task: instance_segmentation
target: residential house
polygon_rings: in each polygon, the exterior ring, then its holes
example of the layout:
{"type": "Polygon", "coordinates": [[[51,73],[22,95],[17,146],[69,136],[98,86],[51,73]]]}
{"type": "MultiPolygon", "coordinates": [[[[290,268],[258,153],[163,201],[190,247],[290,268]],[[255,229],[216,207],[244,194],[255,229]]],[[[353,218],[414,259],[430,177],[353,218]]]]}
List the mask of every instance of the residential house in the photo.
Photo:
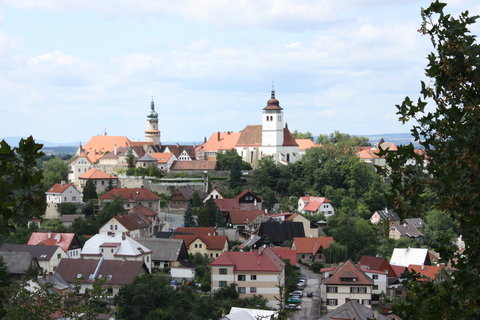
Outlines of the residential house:
{"type": "Polygon", "coordinates": [[[318,320],[388,320],[388,318],[384,316],[377,311],[363,305],[353,300],[349,300],[337,308],[332,310],[328,313],[320,318],[318,320]]]}
{"type": "Polygon", "coordinates": [[[97,260],[101,259],[108,260],[133,261],[143,261],[145,264],[149,272],[151,272],[152,256],[151,250],[142,245],[133,239],[125,235],[113,234],[115,235],[97,234],[86,241],[82,250],[81,253],[82,258],[87,259],[93,259],[97,260]]]}
{"type": "Polygon", "coordinates": [[[313,223],[302,215],[293,213],[295,214],[293,214],[289,215],[284,221],[300,222],[303,224],[304,229],[305,237],[318,237],[319,235],[318,226],[313,223]]]}
{"type": "Polygon", "coordinates": [[[150,208],[142,206],[137,206],[133,208],[127,213],[135,213],[147,219],[145,219],[149,224],[149,229],[148,234],[152,235],[159,231],[161,227],[161,221],[158,213],[153,210],[150,208]]]}
{"type": "Polygon", "coordinates": [[[138,206],[142,206],[147,207],[158,213],[160,212],[160,197],[151,191],[145,188],[114,188],[98,198],[100,201],[105,202],[111,201],[117,197],[123,199],[125,203],[124,207],[126,211],[138,206]]]}
{"type": "Polygon", "coordinates": [[[420,231],[425,227],[425,223],[422,218],[408,218],[403,220],[403,224],[409,225],[414,227],[418,229],[420,231]]]}
{"type": "Polygon", "coordinates": [[[231,307],[230,313],[219,319],[220,320],[260,320],[258,319],[267,320],[274,320],[278,318],[278,312],[276,311],[257,309],[242,308],[236,307],[231,307]]]}
{"type": "Polygon", "coordinates": [[[309,139],[295,139],[295,142],[298,144],[299,148],[299,152],[300,156],[301,156],[305,155],[307,150],[313,148],[318,148],[322,146],[320,145],[315,143],[313,140],[309,139]]]}
{"type": "Polygon", "coordinates": [[[184,242],[182,239],[171,239],[149,238],[140,238],[135,240],[152,251],[152,268],[162,270],[166,268],[178,267],[181,266],[182,262],[187,261],[189,258],[188,252],[184,242]]]}
{"type": "Polygon", "coordinates": [[[173,145],[163,145],[160,149],[159,151],[163,153],[173,153],[178,160],[183,161],[190,161],[197,160],[196,156],[195,147],[194,145],[182,145],[177,144],[173,145]]]}
{"type": "Polygon", "coordinates": [[[395,239],[397,240],[401,238],[409,238],[413,240],[421,241],[423,237],[423,233],[422,233],[412,224],[408,224],[404,223],[404,224],[395,225],[389,228],[389,238],[395,239]]]}
{"type": "Polygon", "coordinates": [[[95,161],[94,160],[89,158],[83,151],[81,144],[80,143],[79,150],[82,150],[78,155],[69,165],[68,181],[73,184],[79,186],[79,176],[91,169],[95,161]]]}
{"type": "Polygon", "coordinates": [[[386,161],[385,157],[381,157],[376,154],[380,151],[376,148],[368,147],[362,147],[356,152],[356,156],[362,161],[373,166],[387,167],[386,166],[386,161]]]}
{"type": "Polygon", "coordinates": [[[185,209],[187,208],[190,201],[192,200],[193,194],[195,192],[193,188],[189,186],[184,186],[176,189],[168,199],[167,201],[170,209],[185,209]]]}
{"type": "Polygon", "coordinates": [[[82,247],[81,243],[77,236],[73,233],[65,233],[43,232],[33,232],[31,235],[27,244],[30,245],[36,245],[59,246],[65,252],[69,258],[79,259],[82,247]]]}
{"type": "Polygon", "coordinates": [[[424,281],[431,281],[440,282],[446,280],[449,276],[446,271],[444,266],[421,265],[410,264],[407,268],[409,272],[415,272],[418,276],[417,281],[423,282],[424,281]]]}
{"type": "Polygon", "coordinates": [[[97,193],[102,193],[106,191],[110,188],[115,188],[118,184],[118,178],[115,176],[104,172],[95,168],[92,168],[78,177],[80,189],[83,190],[88,180],[92,181],[97,193]]]}
{"type": "Polygon", "coordinates": [[[368,256],[361,256],[359,261],[359,265],[363,268],[380,271],[387,272],[388,277],[396,277],[396,274],[389,262],[384,257],[368,256]]]}
{"type": "Polygon", "coordinates": [[[0,252],[29,252],[31,256],[37,259],[39,266],[43,272],[50,273],[54,272],[60,261],[68,258],[67,254],[58,246],[36,245],[14,244],[5,244],[0,248],[0,252]]]}
{"type": "Polygon", "coordinates": [[[227,215],[229,211],[236,210],[262,210],[262,199],[256,195],[256,194],[249,190],[245,190],[232,199],[223,198],[215,199],[213,200],[221,212],[227,215]]]}
{"type": "Polygon", "coordinates": [[[56,271],[70,286],[80,282],[80,288],[79,293],[83,294],[87,289],[91,290],[96,279],[107,279],[103,285],[107,290],[108,294],[113,296],[117,294],[120,289],[125,285],[131,283],[138,276],[149,273],[148,267],[141,261],[132,261],[116,260],[100,259],[96,260],[86,259],[63,259],[60,263],[56,271]]]}
{"type": "Polygon", "coordinates": [[[296,237],[305,237],[303,226],[302,222],[280,222],[274,221],[270,219],[270,220],[261,223],[258,231],[258,235],[262,238],[257,244],[264,245],[269,245],[280,246],[286,242],[284,241],[292,241],[296,237]]]}
{"type": "Polygon", "coordinates": [[[323,251],[328,248],[330,244],[334,241],[334,237],[312,237],[308,238],[302,237],[293,238],[292,250],[295,250],[297,254],[297,259],[309,264],[315,262],[325,262],[325,256],[323,251]]]}
{"type": "Polygon", "coordinates": [[[327,218],[334,215],[334,209],[332,205],[328,199],[324,197],[314,197],[307,196],[299,198],[297,211],[302,213],[310,215],[317,214],[323,214],[327,218]]]}
{"type": "Polygon", "coordinates": [[[228,240],[226,236],[208,235],[198,235],[176,234],[173,239],[180,239],[184,241],[187,249],[188,253],[194,255],[198,253],[203,255],[207,257],[214,258],[218,257],[222,252],[228,251],[228,240]]]}
{"type": "Polygon", "coordinates": [[[427,248],[394,248],[390,261],[390,265],[400,266],[407,267],[412,264],[413,265],[431,265],[429,257],[427,248]]]}
{"type": "Polygon", "coordinates": [[[24,279],[30,274],[36,273],[40,268],[39,264],[37,259],[30,254],[30,252],[21,251],[17,252],[9,251],[0,252],[0,258],[2,258],[10,277],[14,281],[19,281],[24,279]]]}
{"type": "Polygon", "coordinates": [[[114,146],[113,152],[107,152],[98,159],[95,166],[105,172],[114,174],[120,170],[126,170],[128,167],[128,158],[132,155],[135,164],[137,160],[145,155],[145,151],[144,146],[136,144],[139,142],[134,142],[130,141],[130,146],[126,147],[120,147],[114,146]]]}
{"type": "Polygon", "coordinates": [[[216,160],[217,155],[220,153],[224,153],[229,150],[233,149],[234,150],[241,132],[216,132],[211,134],[210,138],[197,148],[197,158],[200,160],[216,160]]]}
{"type": "Polygon", "coordinates": [[[213,189],[210,193],[207,194],[203,200],[203,203],[205,203],[210,199],[214,200],[215,199],[222,199],[224,198],[217,189],[213,189]]]}
{"type": "Polygon", "coordinates": [[[142,168],[147,169],[150,167],[157,167],[157,159],[148,154],[146,154],[136,160],[136,168],[142,168]]]}
{"type": "Polygon", "coordinates": [[[259,216],[264,215],[264,211],[260,210],[232,210],[228,212],[226,222],[227,220],[227,225],[232,227],[235,228],[245,228],[247,224],[248,224],[255,221],[259,216]]]}
{"type": "Polygon", "coordinates": [[[241,298],[259,295],[267,299],[269,307],[278,308],[278,303],[277,299],[280,299],[280,287],[285,285],[285,264],[270,248],[266,247],[258,250],[247,252],[224,252],[214,261],[210,263],[211,269],[211,282],[212,292],[234,283],[241,298]]]}
{"type": "Polygon", "coordinates": [[[400,224],[400,220],[401,220],[397,213],[394,210],[390,209],[390,210],[386,208],[385,210],[378,210],[373,213],[369,221],[373,224],[378,224],[382,221],[388,221],[388,226],[391,227],[395,226],[400,224]]]}
{"type": "Polygon", "coordinates": [[[168,172],[175,161],[178,160],[176,156],[172,153],[164,153],[156,152],[149,155],[157,160],[156,164],[158,169],[168,172]]]}
{"type": "Polygon", "coordinates": [[[326,304],[327,312],[335,309],[349,301],[354,301],[367,307],[371,307],[372,291],[375,282],[369,277],[358,267],[351,261],[349,260],[343,264],[332,274],[329,277],[322,280],[320,285],[322,304],[326,304]]]}
{"type": "Polygon", "coordinates": [[[292,250],[291,248],[285,247],[271,247],[271,250],[275,252],[283,261],[288,260],[289,262],[292,266],[297,266],[297,254],[296,250],[292,250]]]}
{"type": "Polygon", "coordinates": [[[133,212],[123,215],[114,216],[102,226],[99,230],[99,234],[116,235],[126,235],[132,238],[137,238],[146,237],[151,235],[150,231],[151,231],[150,225],[151,221],[149,218],[134,212],[133,212]]]}
{"type": "Polygon", "coordinates": [[[47,204],[44,219],[59,219],[61,215],[58,209],[58,205],[62,203],[71,203],[78,204],[82,203],[82,195],[76,188],[73,184],[68,184],[63,181],[59,184],[55,184],[45,193],[46,197],[46,202],[47,204]]]}

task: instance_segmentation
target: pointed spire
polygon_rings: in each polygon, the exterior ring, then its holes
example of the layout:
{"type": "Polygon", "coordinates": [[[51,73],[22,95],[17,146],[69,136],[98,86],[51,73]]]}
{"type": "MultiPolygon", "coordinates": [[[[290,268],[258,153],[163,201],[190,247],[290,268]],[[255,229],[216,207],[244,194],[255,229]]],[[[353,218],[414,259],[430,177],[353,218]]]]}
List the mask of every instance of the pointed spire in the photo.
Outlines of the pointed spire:
{"type": "Polygon", "coordinates": [[[154,102],[153,97],[152,95],[151,104],[151,110],[154,111],[154,102]]]}
{"type": "Polygon", "coordinates": [[[274,86],[274,82],[272,79],[272,88],[271,95],[271,99],[275,99],[275,93],[274,86]]]}

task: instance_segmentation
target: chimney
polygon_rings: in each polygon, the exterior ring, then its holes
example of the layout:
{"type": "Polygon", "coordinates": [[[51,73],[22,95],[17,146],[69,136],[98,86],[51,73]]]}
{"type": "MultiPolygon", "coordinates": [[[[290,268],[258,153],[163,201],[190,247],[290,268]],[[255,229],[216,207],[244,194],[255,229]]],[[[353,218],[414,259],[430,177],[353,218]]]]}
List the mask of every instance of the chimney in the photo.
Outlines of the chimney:
{"type": "Polygon", "coordinates": [[[51,232],[49,230],[48,235],[48,239],[52,238],[51,237],[51,232]]]}
{"type": "Polygon", "coordinates": [[[421,269],[423,272],[424,268],[424,264],[421,265],[421,269]]]}
{"type": "Polygon", "coordinates": [[[122,235],[122,240],[125,240],[126,238],[125,232],[123,232],[122,235]]]}
{"type": "Polygon", "coordinates": [[[206,143],[207,142],[207,138],[205,136],[204,138],[204,143],[206,143]]]}
{"type": "Polygon", "coordinates": [[[61,182],[61,186],[64,186],[66,183],[63,179],[61,182]]]}
{"type": "Polygon", "coordinates": [[[117,153],[117,146],[118,145],[114,144],[114,154],[116,157],[117,153]]]}
{"type": "Polygon", "coordinates": [[[217,135],[217,141],[220,141],[220,133],[218,130],[217,135]]]}

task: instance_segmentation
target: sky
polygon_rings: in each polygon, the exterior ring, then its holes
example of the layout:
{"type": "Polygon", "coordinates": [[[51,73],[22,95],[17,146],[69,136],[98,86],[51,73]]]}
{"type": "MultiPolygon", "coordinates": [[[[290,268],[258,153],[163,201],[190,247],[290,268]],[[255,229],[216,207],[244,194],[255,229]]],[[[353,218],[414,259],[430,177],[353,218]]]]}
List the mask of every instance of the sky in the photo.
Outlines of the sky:
{"type": "MultiPolygon", "coordinates": [[[[317,134],[327,134],[337,130],[354,135],[409,132],[409,126],[402,126],[398,119],[395,106],[406,96],[417,98],[426,63],[426,56],[432,49],[429,39],[417,32],[421,24],[420,9],[428,6],[429,1],[408,0],[140,0],[0,0],[0,137],[32,135],[36,138],[56,142],[87,142],[93,135],[104,134],[126,136],[133,140],[143,140],[147,114],[153,97],[163,141],[200,141],[217,131],[240,131],[247,125],[260,124],[262,110],[270,96],[272,81],[290,129],[317,134]]],[[[480,4],[475,0],[451,0],[445,11],[455,14],[465,10],[480,14],[480,4]]]]}

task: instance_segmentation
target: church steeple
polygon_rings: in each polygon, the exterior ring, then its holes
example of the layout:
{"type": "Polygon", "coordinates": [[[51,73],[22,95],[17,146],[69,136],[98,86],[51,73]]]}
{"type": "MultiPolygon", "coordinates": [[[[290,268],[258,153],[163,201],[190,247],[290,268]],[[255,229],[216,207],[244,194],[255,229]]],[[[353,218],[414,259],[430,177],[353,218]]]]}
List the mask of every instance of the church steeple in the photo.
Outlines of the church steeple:
{"type": "Polygon", "coordinates": [[[155,111],[155,107],[153,98],[152,96],[151,105],[151,109],[148,115],[147,114],[147,118],[154,119],[158,119],[158,113],[155,111]]]}
{"type": "Polygon", "coordinates": [[[148,142],[152,142],[156,145],[160,145],[160,132],[158,128],[158,114],[155,110],[155,107],[153,97],[152,98],[150,106],[151,107],[150,111],[147,115],[147,121],[145,135],[145,140],[148,142]]]}

